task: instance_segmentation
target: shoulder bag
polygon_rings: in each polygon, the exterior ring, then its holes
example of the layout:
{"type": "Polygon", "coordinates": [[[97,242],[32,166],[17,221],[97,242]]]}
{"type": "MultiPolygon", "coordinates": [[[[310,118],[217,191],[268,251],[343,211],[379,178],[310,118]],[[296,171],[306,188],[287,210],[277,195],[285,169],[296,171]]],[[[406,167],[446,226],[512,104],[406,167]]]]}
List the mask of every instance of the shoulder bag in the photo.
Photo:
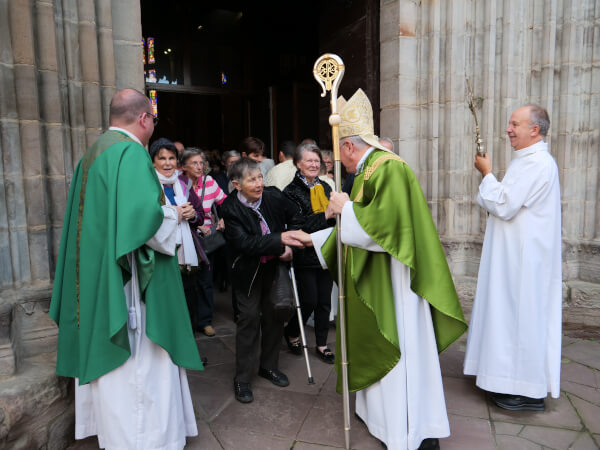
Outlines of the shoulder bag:
{"type": "MultiPolygon", "coordinates": [[[[200,231],[198,231],[201,240],[202,246],[206,254],[209,254],[217,250],[226,244],[224,236],[222,232],[217,230],[217,227],[219,219],[214,202],[210,211],[213,213],[213,218],[211,227],[210,234],[206,236],[202,236],[200,231]]],[[[204,207],[203,202],[205,192],[206,184],[206,176],[204,176],[202,191],[200,202],[203,208],[204,207]]]]}

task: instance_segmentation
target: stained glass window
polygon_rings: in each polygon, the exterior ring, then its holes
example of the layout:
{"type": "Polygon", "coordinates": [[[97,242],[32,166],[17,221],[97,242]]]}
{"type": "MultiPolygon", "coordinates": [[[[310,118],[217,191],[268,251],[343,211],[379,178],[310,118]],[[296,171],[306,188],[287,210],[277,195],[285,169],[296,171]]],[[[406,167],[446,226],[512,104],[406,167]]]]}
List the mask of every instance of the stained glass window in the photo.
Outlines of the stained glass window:
{"type": "Polygon", "coordinates": [[[149,95],[151,102],[153,115],[158,118],[158,114],[157,95],[157,91],[155,90],[151,90],[149,91],[149,95]]]}
{"type": "Polygon", "coordinates": [[[147,44],[148,60],[148,64],[154,64],[155,62],[155,52],[154,39],[153,37],[149,37],[148,39],[147,37],[147,44]]]}
{"type": "Polygon", "coordinates": [[[141,42],[142,46],[142,51],[143,63],[145,66],[146,62],[146,53],[145,44],[145,40],[143,37],[141,42]]]}

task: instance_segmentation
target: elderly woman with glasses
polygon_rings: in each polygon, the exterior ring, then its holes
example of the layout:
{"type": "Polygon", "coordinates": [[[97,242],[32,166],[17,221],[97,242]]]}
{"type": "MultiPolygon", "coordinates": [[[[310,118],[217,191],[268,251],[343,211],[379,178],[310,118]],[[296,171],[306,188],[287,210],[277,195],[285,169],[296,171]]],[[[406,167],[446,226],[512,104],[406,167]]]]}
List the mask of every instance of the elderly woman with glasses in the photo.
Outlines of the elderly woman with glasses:
{"type": "Polygon", "coordinates": [[[270,296],[279,259],[289,261],[292,256],[290,245],[303,245],[296,239],[298,231],[285,231],[297,229],[301,224],[297,207],[276,188],[272,187],[265,188],[259,164],[252,159],[242,158],[230,167],[228,174],[236,189],[224,202],[222,211],[225,222],[225,236],[234,253],[232,286],[236,293],[239,315],[236,325],[236,365],[234,383],[235,398],[244,404],[254,401],[250,383],[258,368],[258,375],[281,387],[289,385],[288,377],[278,369],[279,349],[283,331],[283,322],[278,318],[270,301],[270,296]]]}
{"type": "MultiPolygon", "coordinates": [[[[211,210],[213,203],[221,204],[226,196],[211,176],[205,174],[207,169],[205,153],[196,148],[185,148],[181,155],[180,164],[183,171],[184,179],[191,181],[192,188],[203,205],[204,223],[198,227],[198,231],[205,236],[210,234],[213,220],[211,210]]],[[[211,265],[207,263],[202,265],[196,274],[196,286],[199,292],[198,303],[198,320],[195,325],[197,330],[210,337],[215,336],[215,331],[212,324],[214,305],[213,273],[211,269],[211,265]]]]}
{"type": "MultiPolygon", "coordinates": [[[[295,250],[293,260],[294,264],[302,315],[304,322],[314,313],[316,344],[316,353],[325,363],[334,364],[334,355],[327,345],[331,299],[332,279],[328,271],[323,269],[313,248],[295,250]]],[[[326,212],[332,188],[327,183],[320,180],[319,175],[323,162],[320,149],[314,143],[305,143],[298,146],[294,155],[293,161],[298,170],[293,180],[284,190],[284,194],[298,206],[304,219],[303,231],[310,233],[335,225],[335,220],[326,212]]],[[[300,355],[302,351],[299,324],[296,317],[290,320],[285,330],[285,335],[288,347],[292,353],[300,355]]]]}

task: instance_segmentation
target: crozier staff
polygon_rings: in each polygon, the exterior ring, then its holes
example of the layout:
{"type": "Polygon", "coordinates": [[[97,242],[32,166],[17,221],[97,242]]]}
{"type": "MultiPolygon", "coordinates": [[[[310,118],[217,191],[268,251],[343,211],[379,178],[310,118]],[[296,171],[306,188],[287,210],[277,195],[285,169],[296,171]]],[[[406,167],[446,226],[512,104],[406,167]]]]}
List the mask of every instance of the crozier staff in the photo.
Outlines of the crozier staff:
{"type": "MultiPolygon", "coordinates": [[[[404,161],[381,145],[374,134],[371,104],[360,88],[347,102],[340,97],[338,107],[341,120],[339,131],[341,160],[348,172],[356,175],[351,196],[344,193],[332,193],[328,209],[340,217],[341,229],[316,231],[302,241],[308,245],[312,242],[323,266],[335,273],[337,269],[336,240],[338,234],[345,247],[344,266],[344,281],[346,286],[348,369],[349,390],[356,392],[356,414],[364,421],[370,432],[391,450],[418,449],[439,449],[438,438],[450,435],[438,355],[465,332],[466,325],[442,247],[425,198],[415,175],[404,161]]],[[[336,358],[339,391],[341,386],[339,362],[336,358]]]]}

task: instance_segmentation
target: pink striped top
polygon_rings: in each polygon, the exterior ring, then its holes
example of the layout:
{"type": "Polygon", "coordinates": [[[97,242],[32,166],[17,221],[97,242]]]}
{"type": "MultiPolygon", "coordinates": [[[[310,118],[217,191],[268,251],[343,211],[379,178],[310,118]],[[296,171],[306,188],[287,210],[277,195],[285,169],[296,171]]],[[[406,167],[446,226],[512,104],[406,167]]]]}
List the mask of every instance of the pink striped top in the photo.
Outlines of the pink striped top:
{"type": "Polygon", "coordinates": [[[202,193],[202,185],[204,178],[206,181],[206,185],[203,202],[204,216],[204,225],[210,227],[212,224],[212,217],[211,210],[213,203],[215,203],[220,206],[227,196],[218,185],[214,179],[209,175],[199,178],[194,188],[195,192],[200,200],[202,193]]]}

